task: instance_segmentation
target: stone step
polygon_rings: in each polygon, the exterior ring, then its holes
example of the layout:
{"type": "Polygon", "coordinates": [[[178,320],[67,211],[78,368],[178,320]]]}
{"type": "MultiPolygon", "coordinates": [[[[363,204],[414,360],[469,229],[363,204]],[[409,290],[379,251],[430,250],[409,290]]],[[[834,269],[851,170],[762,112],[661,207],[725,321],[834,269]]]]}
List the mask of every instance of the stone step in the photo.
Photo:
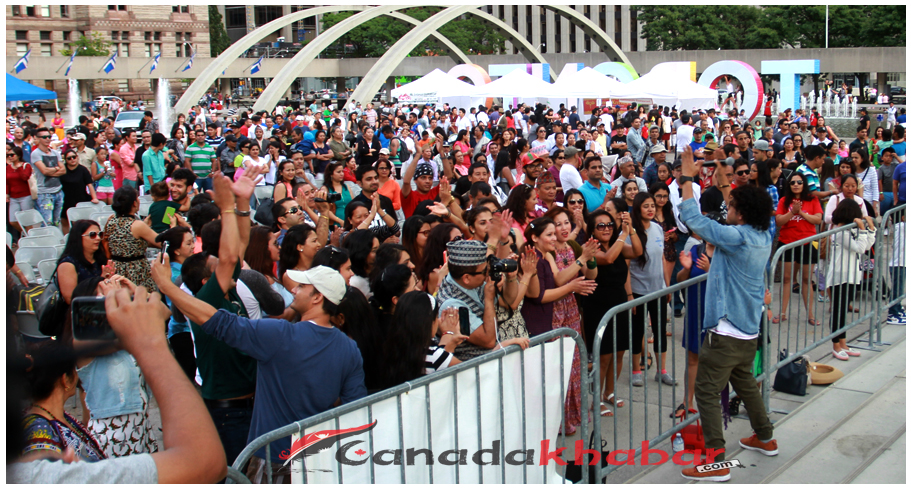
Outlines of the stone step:
{"type": "Polygon", "coordinates": [[[853,484],[902,484],[906,482],[906,433],[904,433],[899,437],[849,483],[853,484]]]}

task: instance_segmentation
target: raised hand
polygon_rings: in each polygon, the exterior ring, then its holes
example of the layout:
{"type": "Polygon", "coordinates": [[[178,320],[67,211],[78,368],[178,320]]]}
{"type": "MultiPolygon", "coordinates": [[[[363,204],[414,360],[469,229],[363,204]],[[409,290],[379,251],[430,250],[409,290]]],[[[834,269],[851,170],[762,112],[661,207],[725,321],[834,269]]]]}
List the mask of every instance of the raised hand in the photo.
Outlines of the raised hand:
{"type": "Polygon", "coordinates": [[[583,263],[590,261],[594,256],[600,247],[600,243],[596,240],[594,238],[590,238],[587,242],[582,245],[582,252],[579,258],[583,263]]]}
{"type": "Polygon", "coordinates": [[[162,301],[158,292],[149,294],[145,287],[139,287],[131,299],[129,290],[123,289],[108,292],[105,297],[105,308],[108,321],[121,343],[128,352],[135,353],[157,342],[167,342],[163,325],[170,315],[170,310],[162,301]]]}
{"type": "Polygon", "coordinates": [[[218,172],[213,176],[214,198],[215,203],[222,212],[229,210],[233,210],[235,206],[235,196],[232,188],[233,184],[230,179],[218,172]]]}
{"type": "Polygon", "coordinates": [[[248,201],[251,197],[258,182],[260,182],[263,178],[261,174],[265,173],[267,167],[263,166],[253,166],[250,170],[246,170],[243,174],[232,186],[232,190],[238,198],[248,201]]]}
{"type": "Polygon", "coordinates": [[[510,231],[515,221],[512,214],[510,210],[506,209],[499,214],[504,224],[503,228],[501,230],[503,240],[508,239],[510,231]]]}
{"type": "Polygon", "coordinates": [[[171,282],[171,270],[167,253],[164,253],[164,263],[159,259],[152,260],[151,265],[151,277],[160,290],[163,284],[171,282]]]}
{"type": "Polygon", "coordinates": [[[679,257],[680,265],[684,268],[688,270],[692,269],[693,260],[690,252],[686,251],[680,251],[679,257]]]}
{"type": "Polygon", "coordinates": [[[434,202],[432,205],[428,206],[428,210],[433,214],[439,216],[443,218],[448,217],[449,211],[443,203],[439,202],[434,202]]]}
{"type": "Polygon", "coordinates": [[[682,174],[685,176],[695,177],[698,176],[698,168],[695,162],[694,155],[691,147],[687,146],[684,150],[681,156],[682,164],[682,174]]]}
{"type": "Polygon", "coordinates": [[[580,276],[574,279],[570,283],[572,292],[581,295],[585,296],[589,295],[594,292],[597,287],[597,283],[593,280],[587,280],[580,276]]]}
{"type": "Polygon", "coordinates": [[[528,277],[536,272],[539,258],[536,252],[532,247],[528,247],[522,257],[520,264],[524,277],[528,277]]]}
{"type": "Polygon", "coordinates": [[[791,209],[792,214],[797,215],[801,214],[802,208],[802,201],[798,199],[792,202],[791,209]]]}
{"type": "Polygon", "coordinates": [[[710,261],[707,255],[703,253],[698,259],[696,263],[699,268],[706,272],[708,272],[710,268],[710,261]]]}
{"type": "Polygon", "coordinates": [[[103,278],[108,279],[112,277],[115,273],[115,267],[112,261],[111,263],[110,263],[106,265],[102,265],[102,274],[101,274],[103,278]]]}
{"type": "Polygon", "coordinates": [[[316,193],[316,198],[324,200],[321,202],[317,201],[316,203],[317,209],[320,215],[323,215],[331,210],[328,202],[326,202],[328,195],[328,189],[322,188],[316,193]]]}
{"type": "Polygon", "coordinates": [[[448,202],[451,197],[451,187],[450,183],[447,178],[443,177],[440,181],[439,188],[439,193],[441,200],[448,202]]]}

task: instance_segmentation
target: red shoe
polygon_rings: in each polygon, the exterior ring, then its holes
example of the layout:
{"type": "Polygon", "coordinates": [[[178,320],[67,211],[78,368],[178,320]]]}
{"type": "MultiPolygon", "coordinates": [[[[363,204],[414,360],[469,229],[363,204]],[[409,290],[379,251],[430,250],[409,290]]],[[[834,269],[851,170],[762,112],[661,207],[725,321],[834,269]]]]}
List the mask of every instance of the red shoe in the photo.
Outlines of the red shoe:
{"type": "Polygon", "coordinates": [[[761,442],[756,434],[755,434],[750,437],[740,439],[740,446],[746,449],[756,451],[768,456],[773,456],[778,455],[778,450],[777,441],[773,439],[766,443],[761,442]]]}
{"type": "Polygon", "coordinates": [[[688,467],[682,470],[681,475],[686,479],[700,481],[725,482],[731,480],[730,469],[726,468],[702,473],[697,472],[696,467],[688,467]]]}

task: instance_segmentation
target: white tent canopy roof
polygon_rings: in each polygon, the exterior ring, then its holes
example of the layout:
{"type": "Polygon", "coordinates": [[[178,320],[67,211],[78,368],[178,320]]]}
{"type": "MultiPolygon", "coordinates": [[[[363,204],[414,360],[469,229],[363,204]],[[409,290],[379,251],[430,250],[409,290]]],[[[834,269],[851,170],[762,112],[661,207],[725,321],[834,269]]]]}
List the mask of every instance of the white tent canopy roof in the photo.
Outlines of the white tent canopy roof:
{"type": "Polygon", "coordinates": [[[606,99],[611,97],[615,91],[623,89],[624,84],[599,72],[589,67],[586,67],[581,70],[561,76],[552,86],[552,97],[577,98],[601,98],[606,99]]]}
{"type": "Polygon", "coordinates": [[[392,96],[404,103],[437,103],[442,96],[461,96],[468,95],[476,88],[472,85],[462,81],[438,69],[434,69],[433,71],[413,82],[401,86],[392,90],[392,96]]]}
{"type": "Polygon", "coordinates": [[[442,89],[440,91],[440,96],[455,95],[470,95],[474,97],[506,97],[529,98],[546,97],[551,95],[553,86],[540,78],[529,74],[524,69],[517,69],[486,85],[472,87],[472,91],[468,93],[457,93],[442,89]]]}
{"type": "Polygon", "coordinates": [[[676,105],[678,109],[706,108],[713,108],[717,97],[716,91],[692,81],[688,78],[674,77],[667,73],[659,73],[651,72],[623,86],[612,94],[613,98],[622,98],[651,99],[653,103],[667,106],[676,105]]]}

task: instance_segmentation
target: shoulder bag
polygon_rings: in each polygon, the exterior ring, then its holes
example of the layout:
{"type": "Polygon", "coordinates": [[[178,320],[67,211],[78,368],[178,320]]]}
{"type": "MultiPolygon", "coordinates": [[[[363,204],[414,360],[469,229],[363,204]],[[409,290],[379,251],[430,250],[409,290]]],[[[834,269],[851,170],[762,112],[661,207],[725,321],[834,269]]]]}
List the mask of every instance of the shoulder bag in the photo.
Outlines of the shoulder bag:
{"type": "Polygon", "coordinates": [[[46,336],[56,337],[62,334],[65,322],[67,312],[69,307],[59,290],[59,285],[57,279],[57,271],[56,268],[48,284],[39,298],[36,308],[36,313],[39,324],[39,331],[46,336]]]}

